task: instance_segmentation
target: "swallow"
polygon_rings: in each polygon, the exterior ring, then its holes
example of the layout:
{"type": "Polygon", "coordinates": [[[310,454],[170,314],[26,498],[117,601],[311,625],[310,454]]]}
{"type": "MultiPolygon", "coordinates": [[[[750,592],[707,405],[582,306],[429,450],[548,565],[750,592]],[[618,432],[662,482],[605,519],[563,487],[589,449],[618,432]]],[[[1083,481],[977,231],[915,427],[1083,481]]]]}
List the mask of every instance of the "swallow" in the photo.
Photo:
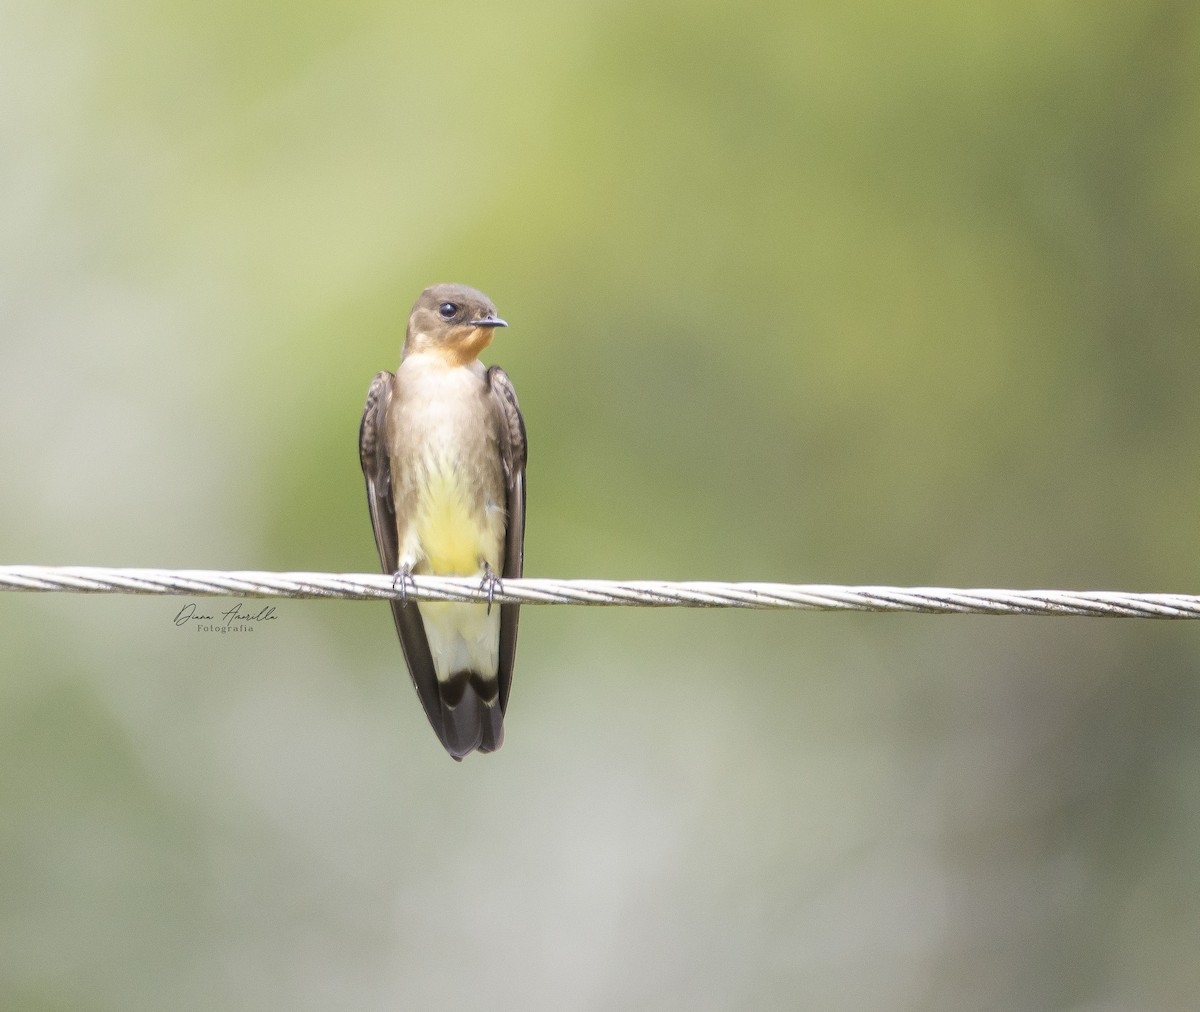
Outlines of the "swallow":
{"type": "Polygon", "coordinates": [[[491,605],[490,596],[501,579],[522,576],[525,515],[526,432],[513,384],[500,366],[486,367],[477,359],[499,328],[508,326],[485,294],[461,284],[439,284],[424,290],[412,308],[397,372],[379,372],[371,382],[360,428],[359,446],[373,531],[383,571],[401,582],[425,574],[479,577],[489,591],[489,603],[415,602],[404,597],[389,602],[404,658],[427,717],[448,753],[457,761],[475,749],[488,753],[500,748],[515,656],[519,611],[518,604],[491,605]]]}

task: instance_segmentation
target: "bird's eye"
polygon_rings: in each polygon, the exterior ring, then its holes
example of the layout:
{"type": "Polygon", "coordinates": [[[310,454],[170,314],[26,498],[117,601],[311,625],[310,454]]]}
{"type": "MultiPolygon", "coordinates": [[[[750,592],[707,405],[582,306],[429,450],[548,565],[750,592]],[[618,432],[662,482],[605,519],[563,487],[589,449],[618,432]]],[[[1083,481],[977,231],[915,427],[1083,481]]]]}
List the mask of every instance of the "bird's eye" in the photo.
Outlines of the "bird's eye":
{"type": "Polygon", "coordinates": [[[459,308],[457,304],[450,302],[445,302],[439,305],[438,313],[445,320],[450,320],[455,316],[459,308]]]}

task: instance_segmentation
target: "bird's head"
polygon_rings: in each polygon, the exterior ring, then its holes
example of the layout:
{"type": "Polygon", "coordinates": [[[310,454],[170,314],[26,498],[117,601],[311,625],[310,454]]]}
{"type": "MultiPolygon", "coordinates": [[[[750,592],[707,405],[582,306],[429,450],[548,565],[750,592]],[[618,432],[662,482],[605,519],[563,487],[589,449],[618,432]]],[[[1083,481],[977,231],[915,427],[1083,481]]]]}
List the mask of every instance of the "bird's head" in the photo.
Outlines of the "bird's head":
{"type": "Polygon", "coordinates": [[[480,291],[461,284],[438,284],[424,290],[414,305],[408,323],[403,355],[426,352],[438,355],[455,365],[465,365],[474,360],[491,342],[495,328],[507,326],[506,322],[498,317],[494,304],[480,291]]]}

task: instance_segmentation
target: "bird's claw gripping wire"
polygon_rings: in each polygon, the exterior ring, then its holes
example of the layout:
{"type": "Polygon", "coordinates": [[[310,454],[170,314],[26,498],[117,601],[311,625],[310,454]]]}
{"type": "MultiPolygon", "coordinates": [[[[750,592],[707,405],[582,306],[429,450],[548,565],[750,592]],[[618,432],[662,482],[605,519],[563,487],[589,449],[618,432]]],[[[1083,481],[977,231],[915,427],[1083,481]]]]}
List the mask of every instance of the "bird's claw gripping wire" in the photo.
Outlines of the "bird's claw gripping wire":
{"type": "Polygon", "coordinates": [[[496,575],[490,564],[484,561],[484,572],[480,584],[480,590],[487,589],[487,614],[490,614],[492,608],[494,596],[497,590],[503,591],[502,579],[496,575]]]}
{"type": "Polygon", "coordinates": [[[403,606],[408,604],[408,588],[411,584],[414,594],[416,591],[416,586],[411,569],[407,564],[398,570],[393,575],[393,590],[397,589],[397,581],[399,582],[400,602],[403,606]]]}

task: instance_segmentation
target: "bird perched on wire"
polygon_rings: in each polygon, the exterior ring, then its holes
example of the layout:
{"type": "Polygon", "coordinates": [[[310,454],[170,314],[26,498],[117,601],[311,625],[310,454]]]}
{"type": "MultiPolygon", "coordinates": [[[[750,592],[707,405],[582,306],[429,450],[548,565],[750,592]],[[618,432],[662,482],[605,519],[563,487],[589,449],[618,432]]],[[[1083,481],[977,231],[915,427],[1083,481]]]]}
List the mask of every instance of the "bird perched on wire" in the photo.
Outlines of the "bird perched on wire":
{"type": "Polygon", "coordinates": [[[499,328],[507,326],[485,294],[461,284],[439,284],[424,290],[412,308],[398,371],[378,373],[371,383],[360,429],[360,454],[375,539],[384,572],[395,574],[401,586],[414,574],[477,576],[489,591],[489,603],[391,601],[391,608],[404,657],[428,719],[450,755],[458,760],[475,749],[490,753],[501,746],[516,647],[519,605],[491,605],[490,596],[500,579],[522,576],[525,511],[526,433],[514,388],[500,366],[484,367],[477,358],[499,328]]]}

